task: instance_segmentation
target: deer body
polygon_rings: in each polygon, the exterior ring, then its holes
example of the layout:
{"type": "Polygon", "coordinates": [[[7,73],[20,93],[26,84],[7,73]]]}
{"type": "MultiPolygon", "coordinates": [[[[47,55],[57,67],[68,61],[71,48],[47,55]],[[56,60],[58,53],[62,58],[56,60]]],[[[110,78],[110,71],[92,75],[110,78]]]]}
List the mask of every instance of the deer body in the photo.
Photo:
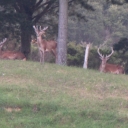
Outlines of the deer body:
{"type": "Polygon", "coordinates": [[[105,56],[103,55],[99,52],[99,47],[98,49],[98,53],[100,57],[100,58],[102,61],[99,69],[101,73],[102,72],[108,73],[107,72],[115,74],[124,74],[124,68],[122,66],[114,64],[111,64],[107,63],[107,61],[114,52],[112,47],[112,52],[108,55],[105,56]]]}
{"type": "Polygon", "coordinates": [[[26,57],[24,56],[25,55],[20,52],[8,51],[6,52],[2,52],[2,54],[0,54],[0,58],[2,59],[6,59],[15,60],[15,59],[22,60],[26,60],[26,57]]]}
{"type": "Polygon", "coordinates": [[[117,74],[124,74],[124,68],[122,66],[113,64],[106,63],[105,66],[100,65],[100,71],[103,72],[108,73],[106,72],[117,74]]]}
{"type": "Polygon", "coordinates": [[[57,43],[54,41],[47,41],[43,39],[42,40],[38,42],[39,46],[40,49],[45,52],[46,51],[52,52],[56,58],[56,50],[55,50],[57,46],[57,43]],[[40,42],[41,42],[41,43],[40,44],[40,42]]]}
{"type": "Polygon", "coordinates": [[[34,29],[36,33],[37,37],[37,43],[40,55],[40,62],[44,62],[45,52],[47,51],[52,52],[52,53],[55,57],[56,59],[56,51],[57,43],[56,42],[52,40],[48,41],[43,39],[42,36],[45,35],[45,30],[49,27],[47,27],[43,29],[41,29],[41,26],[39,30],[38,27],[33,26],[34,29]]]}
{"type": "Polygon", "coordinates": [[[12,51],[2,51],[2,47],[4,43],[5,43],[7,39],[4,39],[3,42],[0,42],[0,59],[8,59],[13,60],[17,59],[22,60],[26,60],[26,58],[24,54],[20,52],[12,51]]]}

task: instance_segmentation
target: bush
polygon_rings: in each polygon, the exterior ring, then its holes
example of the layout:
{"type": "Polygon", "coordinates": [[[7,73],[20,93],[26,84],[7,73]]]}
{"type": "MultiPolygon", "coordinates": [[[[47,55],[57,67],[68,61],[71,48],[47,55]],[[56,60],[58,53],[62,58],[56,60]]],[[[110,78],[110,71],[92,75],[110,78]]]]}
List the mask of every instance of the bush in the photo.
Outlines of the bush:
{"type": "Polygon", "coordinates": [[[67,64],[70,66],[82,66],[84,61],[84,48],[83,48],[78,44],[77,46],[74,42],[70,42],[69,44],[68,42],[67,48],[68,46],[67,51],[67,64]]]}
{"type": "MultiPolygon", "coordinates": [[[[69,66],[77,66],[82,67],[84,62],[84,60],[85,48],[84,48],[79,44],[75,44],[74,42],[70,42],[68,45],[68,50],[67,61],[69,62],[67,62],[69,66]]],[[[117,52],[115,51],[113,55],[112,55],[108,61],[108,63],[117,64],[122,65],[125,69],[126,74],[128,71],[128,65],[127,67],[128,63],[127,60],[128,56],[128,52],[127,52],[124,54],[123,55],[119,52],[117,52]]],[[[88,64],[88,68],[93,69],[99,69],[99,68],[101,61],[97,52],[97,47],[91,47],[89,53],[88,64]]],[[[111,52],[110,49],[106,48],[105,49],[101,49],[101,53],[104,55],[108,55],[111,52]]]]}

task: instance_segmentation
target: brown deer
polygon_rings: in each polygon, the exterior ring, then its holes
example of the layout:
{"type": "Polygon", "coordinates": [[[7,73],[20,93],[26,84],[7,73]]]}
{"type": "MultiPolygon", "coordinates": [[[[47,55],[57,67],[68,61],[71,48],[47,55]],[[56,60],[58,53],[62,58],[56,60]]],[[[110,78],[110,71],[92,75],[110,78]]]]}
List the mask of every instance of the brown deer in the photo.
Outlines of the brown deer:
{"type": "Polygon", "coordinates": [[[2,42],[0,42],[0,59],[8,59],[13,60],[17,59],[22,60],[26,60],[26,58],[24,54],[20,52],[12,51],[2,51],[3,44],[7,41],[7,38],[5,38],[5,40],[4,38],[2,42]]]}
{"type": "Polygon", "coordinates": [[[113,48],[111,46],[111,53],[110,54],[105,56],[101,54],[99,48],[100,50],[100,46],[97,51],[99,55],[101,60],[102,60],[101,64],[99,68],[100,72],[108,72],[116,74],[124,74],[124,68],[122,66],[114,64],[111,64],[107,63],[107,61],[114,52],[113,48]]]}
{"type": "Polygon", "coordinates": [[[45,36],[45,29],[46,31],[48,27],[46,27],[42,29],[40,25],[40,27],[36,26],[33,26],[34,29],[37,37],[37,43],[40,55],[40,62],[44,62],[45,52],[47,51],[52,52],[55,57],[56,60],[56,53],[57,43],[55,41],[51,40],[48,41],[42,38],[42,36],[45,36]]]}

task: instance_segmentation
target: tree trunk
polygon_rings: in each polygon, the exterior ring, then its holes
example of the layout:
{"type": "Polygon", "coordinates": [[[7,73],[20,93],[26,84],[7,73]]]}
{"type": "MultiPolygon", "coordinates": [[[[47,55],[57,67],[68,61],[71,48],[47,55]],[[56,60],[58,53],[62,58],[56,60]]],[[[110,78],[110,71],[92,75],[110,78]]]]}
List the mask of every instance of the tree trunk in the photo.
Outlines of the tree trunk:
{"type": "Polygon", "coordinates": [[[57,64],[62,65],[66,65],[67,63],[67,30],[68,14],[68,0],[59,0],[59,22],[58,33],[58,37],[57,52],[57,64]]]}
{"type": "Polygon", "coordinates": [[[88,59],[90,46],[90,43],[86,45],[85,56],[84,57],[84,61],[83,68],[87,69],[88,63],[88,59]]]}
{"type": "Polygon", "coordinates": [[[25,58],[29,58],[29,56],[31,49],[31,42],[30,44],[31,40],[31,34],[30,30],[31,30],[28,26],[26,27],[23,25],[21,25],[21,52],[25,54],[24,55],[27,57],[25,58]]]}

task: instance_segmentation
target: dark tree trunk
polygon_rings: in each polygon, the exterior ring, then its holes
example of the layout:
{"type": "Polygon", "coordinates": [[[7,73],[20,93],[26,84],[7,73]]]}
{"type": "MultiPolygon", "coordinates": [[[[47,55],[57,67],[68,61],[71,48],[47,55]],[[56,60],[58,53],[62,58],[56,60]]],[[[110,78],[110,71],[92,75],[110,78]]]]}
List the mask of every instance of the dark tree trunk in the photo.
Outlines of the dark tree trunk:
{"type": "Polygon", "coordinates": [[[30,29],[31,31],[30,27],[33,28],[31,26],[27,25],[26,27],[23,23],[21,26],[21,52],[25,54],[25,55],[28,60],[31,50],[31,42],[30,44],[31,40],[31,33],[30,29]]]}
{"type": "Polygon", "coordinates": [[[59,0],[59,22],[58,37],[58,42],[57,47],[58,45],[57,50],[57,64],[62,65],[66,65],[67,63],[67,29],[68,13],[68,0],[59,0]]]}

